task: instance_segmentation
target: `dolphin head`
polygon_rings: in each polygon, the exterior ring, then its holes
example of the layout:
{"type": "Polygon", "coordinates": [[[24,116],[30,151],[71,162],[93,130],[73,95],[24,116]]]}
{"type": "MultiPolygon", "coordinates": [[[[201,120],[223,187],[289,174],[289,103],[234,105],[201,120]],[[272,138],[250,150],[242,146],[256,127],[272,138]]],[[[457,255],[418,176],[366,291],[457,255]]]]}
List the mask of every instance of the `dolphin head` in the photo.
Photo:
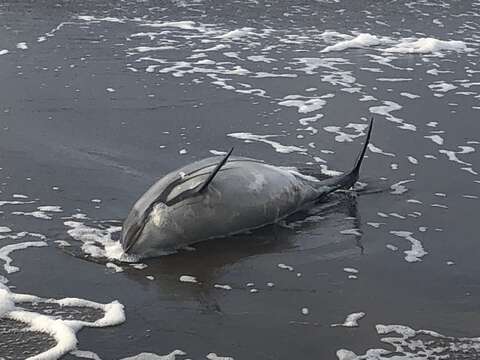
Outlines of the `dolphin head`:
{"type": "Polygon", "coordinates": [[[227,161],[233,150],[233,147],[225,157],[210,157],[185,166],[166,175],[153,184],[136,202],[123,224],[121,242],[124,251],[128,254],[139,255],[143,257],[155,256],[170,253],[183,246],[187,245],[192,241],[185,235],[189,232],[185,227],[192,229],[192,221],[199,212],[191,207],[192,203],[203,197],[206,188],[220,169],[227,161]]]}

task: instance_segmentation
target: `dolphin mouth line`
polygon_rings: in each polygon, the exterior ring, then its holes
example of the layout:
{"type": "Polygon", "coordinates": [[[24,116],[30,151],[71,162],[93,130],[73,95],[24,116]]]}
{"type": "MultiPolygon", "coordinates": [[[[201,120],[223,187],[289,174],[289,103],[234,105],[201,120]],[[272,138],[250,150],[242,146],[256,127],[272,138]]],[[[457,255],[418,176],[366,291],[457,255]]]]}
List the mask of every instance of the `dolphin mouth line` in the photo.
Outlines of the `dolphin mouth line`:
{"type": "Polygon", "coordinates": [[[139,226],[133,234],[129,236],[127,241],[122,241],[122,246],[124,250],[124,252],[128,254],[128,253],[136,243],[137,243],[141,233],[143,230],[145,225],[144,223],[140,226],[139,226]]]}

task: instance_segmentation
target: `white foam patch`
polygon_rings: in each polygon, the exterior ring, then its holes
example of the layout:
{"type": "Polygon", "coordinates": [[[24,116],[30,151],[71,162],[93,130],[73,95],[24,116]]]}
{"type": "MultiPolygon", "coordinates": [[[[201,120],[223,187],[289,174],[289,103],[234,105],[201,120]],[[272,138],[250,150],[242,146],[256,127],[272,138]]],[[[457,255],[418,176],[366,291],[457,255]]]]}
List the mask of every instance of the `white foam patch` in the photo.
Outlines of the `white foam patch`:
{"type": "Polygon", "coordinates": [[[303,97],[299,95],[287,95],[283,100],[279,102],[279,105],[291,107],[297,107],[299,113],[307,113],[311,112],[316,111],[323,108],[326,103],[326,101],[320,98],[310,98],[306,100],[302,100],[303,97]]]}
{"type": "Polygon", "coordinates": [[[0,206],[9,205],[17,205],[30,204],[35,202],[33,201],[20,201],[16,200],[12,201],[5,200],[7,201],[0,201],[0,206]]]}
{"type": "Polygon", "coordinates": [[[24,212],[20,211],[16,211],[11,213],[14,215],[16,215],[31,216],[40,219],[50,220],[53,218],[45,212],[41,211],[24,212]]]}
{"type": "Polygon", "coordinates": [[[41,219],[50,220],[52,219],[51,215],[48,214],[48,212],[61,212],[63,211],[60,206],[39,206],[36,211],[29,212],[25,212],[19,211],[12,212],[13,215],[17,215],[30,216],[41,219]]]}
{"type": "Polygon", "coordinates": [[[64,240],[55,240],[54,243],[56,243],[58,246],[63,247],[67,247],[72,245],[68,242],[64,240]]]}
{"type": "Polygon", "coordinates": [[[15,304],[10,293],[9,289],[1,285],[0,286],[0,319],[6,314],[10,311],[14,309],[15,305],[15,304]]]}
{"type": "Polygon", "coordinates": [[[402,106],[392,101],[383,101],[384,105],[380,106],[374,106],[369,108],[369,111],[374,114],[384,115],[387,120],[401,125],[397,126],[402,129],[416,131],[416,126],[412,124],[405,123],[403,119],[393,116],[390,112],[401,110],[402,106]]]}
{"type": "Polygon", "coordinates": [[[399,82],[409,81],[413,80],[410,78],[378,78],[375,80],[383,82],[399,82]]]}
{"type": "Polygon", "coordinates": [[[27,44],[24,42],[20,42],[16,44],[16,47],[19,49],[23,50],[27,50],[28,48],[27,44]]]}
{"type": "Polygon", "coordinates": [[[253,55],[251,56],[247,56],[247,59],[252,61],[255,62],[263,62],[268,63],[274,62],[278,61],[272,58],[269,58],[263,55],[253,55]]]}
{"type": "Polygon", "coordinates": [[[223,44],[219,44],[208,48],[204,48],[192,50],[195,52],[208,52],[221,50],[226,49],[230,47],[231,46],[223,44]]]}
{"type": "Polygon", "coordinates": [[[392,189],[391,194],[398,195],[402,194],[408,191],[408,188],[403,185],[414,181],[416,180],[410,179],[407,180],[403,180],[393,184],[389,187],[392,189]]]}
{"type": "Polygon", "coordinates": [[[197,283],[198,283],[196,277],[189,275],[181,275],[179,279],[180,282],[197,283]]]}
{"type": "Polygon", "coordinates": [[[63,211],[60,206],[40,206],[36,208],[38,209],[38,210],[46,212],[63,212],[63,211]]]}
{"type": "Polygon", "coordinates": [[[327,82],[334,86],[339,86],[346,87],[340,90],[347,91],[350,86],[356,82],[356,78],[353,76],[351,71],[334,71],[332,72],[328,72],[322,73],[321,78],[322,81],[327,82]]]}
{"type": "Polygon", "coordinates": [[[322,174],[330,176],[335,176],[343,174],[342,172],[337,170],[329,169],[327,165],[323,164],[319,164],[320,168],[322,174]]]}
{"type": "Polygon", "coordinates": [[[462,150],[458,151],[455,151],[443,149],[439,150],[439,153],[445,154],[450,161],[456,162],[463,165],[473,165],[469,163],[461,160],[457,157],[457,154],[467,154],[475,151],[476,150],[472,147],[468,146],[457,146],[462,150]]]}
{"type": "Polygon", "coordinates": [[[338,70],[339,65],[351,64],[348,60],[341,58],[295,58],[294,60],[298,61],[300,64],[305,65],[305,67],[297,70],[303,71],[307,74],[311,75],[316,73],[315,70],[319,68],[324,68],[332,70],[338,70]]]}
{"type": "Polygon", "coordinates": [[[291,266],[287,265],[283,263],[280,263],[276,266],[278,266],[278,268],[290,271],[294,271],[294,268],[291,266]]]}
{"type": "Polygon", "coordinates": [[[415,157],[411,156],[407,156],[408,161],[413,164],[416,165],[418,164],[418,160],[415,157]]]}
{"type": "Polygon", "coordinates": [[[25,242],[7,245],[1,248],[0,249],[0,260],[4,261],[4,269],[8,274],[16,272],[20,270],[20,268],[11,264],[13,260],[9,255],[14,251],[22,250],[31,247],[43,247],[48,245],[45,241],[34,241],[32,242],[25,242]]]}
{"type": "Polygon", "coordinates": [[[229,31],[217,37],[221,39],[236,40],[253,35],[253,36],[257,35],[257,33],[256,29],[249,27],[244,27],[242,28],[229,31]]]}
{"type": "Polygon", "coordinates": [[[13,194],[12,197],[15,198],[21,198],[25,199],[29,197],[28,196],[21,194],[13,194]]]}
{"type": "Polygon", "coordinates": [[[362,70],[371,72],[376,73],[382,73],[383,71],[382,69],[378,68],[363,67],[359,68],[362,70]]]}
{"type": "Polygon", "coordinates": [[[0,51],[0,56],[5,55],[9,53],[9,50],[3,49],[1,50],[0,51]]]}
{"type": "Polygon", "coordinates": [[[149,266],[143,263],[132,263],[134,264],[130,264],[130,266],[138,270],[142,270],[148,267],[149,266]]]}
{"type": "Polygon", "coordinates": [[[143,53],[148,52],[155,51],[168,50],[175,49],[175,47],[170,45],[167,45],[163,46],[157,46],[153,47],[147,46],[140,46],[128,49],[129,52],[143,53]]]}
{"type": "Polygon", "coordinates": [[[37,233],[33,233],[24,231],[23,232],[19,232],[15,234],[0,235],[0,239],[8,238],[14,240],[20,239],[25,237],[28,236],[29,236],[41,239],[39,240],[44,240],[46,239],[45,235],[37,233]]]}
{"type": "Polygon", "coordinates": [[[341,234],[346,235],[350,235],[361,236],[362,234],[362,233],[359,228],[355,228],[351,229],[348,229],[340,231],[341,234]]]}
{"type": "Polygon", "coordinates": [[[407,202],[410,203],[423,204],[423,202],[419,200],[415,199],[408,199],[407,202]]]}
{"type": "Polygon", "coordinates": [[[117,272],[122,272],[125,270],[122,267],[115,264],[111,262],[107,262],[106,265],[106,267],[112,269],[114,272],[119,273],[117,272]]]}
{"type": "Polygon", "coordinates": [[[246,141],[247,142],[260,142],[265,143],[273,147],[277,152],[282,153],[291,153],[293,152],[306,153],[307,149],[291,145],[283,145],[277,142],[271,140],[269,139],[277,137],[280,135],[257,135],[250,133],[231,133],[226,135],[228,136],[246,141]]]}
{"type": "Polygon", "coordinates": [[[386,248],[392,251],[397,251],[398,249],[399,248],[391,244],[386,244],[386,248]]]}
{"type": "Polygon", "coordinates": [[[175,360],[177,355],[178,356],[182,356],[187,355],[184,351],[180,350],[177,349],[170,353],[165,355],[160,355],[152,353],[142,353],[129,357],[120,359],[123,360],[175,360]]]}
{"type": "Polygon", "coordinates": [[[85,220],[89,220],[89,218],[86,214],[82,213],[76,213],[69,217],[65,218],[65,219],[69,218],[67,219],[85,220]]]}
{"type": "Polygon", "coordinates": [[[210,353],[206,355],[206,358],[209,360],[234,360],[234,358],[227,356],[222,356],[218,355],[215,353],[210,353]]]}
{"type": "Polygon", "coordinates": [[[86,15],[76,17],[80,20],[86,21],[89,22],[102,22],[100,21],[106,22],[119,23],[123,23],[126,21],[124,20],[119,18],[113,17],[98,17],[86,15]]]}
{"type": "Polygon", "coordinates": [[[441,208],[448,209],[448,206],[443,204],[438,204],[434,203],[436,204],[431,204],[431,207],[441,208]]]}
{"type": "Polygon", "coordinates": [[[327,43],[333,43],[321,50],[321,52],[342,51],[350,49],[363,48],[373,48],[386,53],[409,54],[432,54],[436,56],[442,56],[445,51],[452,51],[460,53],[473,51],[473,49],[468,48],[465,42],[452,40],[440,40],[432,37],[418,38],[411,37],[409,38],[394,39],[390,37],[382,37],[366,33],[354,33],[354,35],[343,34],[333,31],[326,31],[320,35],[327,43]],[[379,45],[387,45],[387,48],[379,48],[379,45]]]}
{"type": "Polygon", "coordinates": [[[406,92],[401,92],[400,95],[408,98],[411,99],[419,98],[420,96],[418,95],[406,92]]]}
{"type": "Polygon", "coordinates": [[[214,284],[214,288],[216,288],[226,290],[232,290],[232,287],[230,285],[224,284],[214,284]]]}
{"type": "Polygon", "coordinates": [[[430,139],[435,143],[439,145],[443,145],[444,141],[444,140],[441,136],[437,135],[428,135],[423,137],[430,139]]]}
{"type": "Polygon", "coordinates": [[[381,65],[389,67],[394,69],[401,70],[409,71],[413,71],[413,69],[408,67],[405,68],[393,65],[391,62],[399,58],[396,56],[382,56],[371,54],[366,54],[366,56],[371,58],[371,62],[377,63],[381,65]]]}
{"type": "Polygon", "coordinates": [[[214,150],[209,150],[210,153],[217,156],[224,155],[225,155],[228,153],[224,151],[214,150]]]}
{"type": "Polygon", "coordinates": [[[379,45],[385,42],[386,40],[370,34],[366,33],[362,33],[354,37],[346,35],[339,36],[345,40],[340,41],[333,45],[328,46],[320,51],[322,52],[341,51],[352,48],[362,48],[379,45]]]}
{"type": "Polygon", "coordinates": [[[143,37],[147,37],[152,41],[153,41],[157,38],[156,37],[165,34],[162,32],[137,32],[139,33],[134,33],[129,36],[131,38],[143,37]]]}
{"type": "Polygon", "coordinates": [[[70,354],[78,358],[81,358],[95,360],[102,360],[97,354],[91,351],[73,350],[75,351],[71,351],[70,354]]]}
{"type": "Polygon", "coordinates": [[[418,240],[412,237],[412,232],[404,231],[390,231],[390,233],[396,236],[401,237],[407,240],[411,243],[411,249],[403,252],[406,254],[405,259],[408,262],[418,262],[422,260],[421,258],[428,254],[424,249],[422,243],[418,240]]]}
{"type": "Polygon", "coordinates": [[[138,260],[138,257],[126,254],[124,252],[120,242],[112,239],[112,234],[121,231],[121,226],[110,226],[105,229],[96,228],[89,226],[77,221],[67,221],[63,223],[70,228],[67,232],[72,238],[83,243],[81,248],[84,253],[95,258],[104,258],[122,261],[125,262],[134,262],[138,260]]]}
{"type": "Polygon", "coordinates": [[[453,90],[457,88],[455,85],[447,83],[443,81],[438,81],[429,85],[428,86],[432,91],[439,92],[447,92],[453,90]]]}
{"type": "Polygon", "coordinates": [[[365,312],[356,312],[358,313],[353,313],[348,315],[343,323],[339,324],[332,324],[331,327],[358,327],[358,321],[365,316],[365,312]]]}
{"type": "Polygon", "coordinates": [[[373,96],[369,95],[363,95],[359,100],[360,102],[371,101],[377,101],[378,99],[373,96]]]}
{"type": "Polygon", "coordinates": [[[480,338],[457,338],[446,336],[431,330],[415,330],[411,327],[400,325],[382,325],[380,324],[375,326],[378,335],[387,335],[379,340],[388,345],[387,349],[379,348],[368,349],[364,355],[358,355],[349,350],[341,349],[336,352],[338,360],[367,360],[416,359],[442,360],[449,358],[470,358],[472,354],[475,357],[480,351],[480,338]]]}
{"type": "Polygon", "coordinates": [[[57,359],[69,352],[76,349],[78,341],[75,334],[84,327],[105,327],[117,325],[123,323],[125,320],[123,305],[116,301],[106,304],[102,304],[82,299],[74,298],[66,298],[58,300],[41,298],[36,296],[24,294],[17,294],[13,293],[5,286],[0,283],[0,317],[22,322],[29,325],[28,330],[38,332],[46,333],[55,339],[57,345],[47,350],[28,359],[34,360],[42,360],[57,359]],[[100,319],[91,322],[79,320],[65,320],[58,317],[49,316],[25,310],[15,305],[23,303],[41,303],[56,304],[61,307],[70,306],[81,307],[85,307],[102,310],[105,314],[100,319]]]}
{"type": "Polygon", "coordinates": [[[345,128],[350,129],[354,129],[355,133],[347,133],[342,131],[340,127],[336,126],[327,126],[323,128],[325,131],[337,134],[335,137],[335,141],[340,142],[353,142],[355,138],[361,137],[361,136],[365,135],[365,129],[369,126],[366,124],[349,123],[345,128]]]}
{"type": "Polygon", "coordinates": [[[0,233],[5,233],[13,231],[8,227],[4,226],[0,226],[0,233]]]}
{"type": "Polygon", "coordinates": [[[437,54],[441,54],[442,51],[450,51],[461,52],[472,51],[466,45],[463,41],[446,40],[446,41],[437,39],[435,38],[429,37],[427,38],[422,38],[418,39],[412,38],[408,38],[403,40],[391,47],[385,49],[382,51],[393,53],[416,54],[425,54],[430,53],[437,54]]]}
{"type": "Polygon", "coordinates": [[[387,152],[386,152],[373,144],[371,141],[368,145],[368,149],[372,152],[374,153],[378,153],[386,156],[395,157],[395,154],[387,152]]]}
{"type": "Polygon", "coordinates": [[[459,80],[459,82],[463,82],[461,84],[462,87],[468,88],[467,89],[473,86],[480,86],[480,82],[464,82],[464,80],[459,80]]]}

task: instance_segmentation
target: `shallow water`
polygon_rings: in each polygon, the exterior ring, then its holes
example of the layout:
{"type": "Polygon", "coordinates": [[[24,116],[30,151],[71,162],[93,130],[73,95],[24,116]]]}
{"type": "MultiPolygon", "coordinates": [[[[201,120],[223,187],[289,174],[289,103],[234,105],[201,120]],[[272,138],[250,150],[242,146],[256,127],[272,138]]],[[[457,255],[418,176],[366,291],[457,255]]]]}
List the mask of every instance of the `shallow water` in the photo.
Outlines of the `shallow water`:
{"type": "Polygon", "coordinates": [[[60,342],[40,331],[26,337],[21,330],[26,323],[8,317],[8,311],[62,318],[62,324],[83,324],[76,335],[79,350],[64,358],[122,359],[142,353],[171,354],[169,358],[290,359],[294,358],[389,359],[395,347],[401,358],[428,356],[435,358],[478,358],[479,284],[477,212],[480,181],[478,165],[480,94],[479,42],[480,1],[300,1],[288,2],[252,1],[23,1],[3,1],[0,6],[0,284],[0,347],[0,358],[20,359],[36,355],[60,342]],[[135,265],[117,261],[119,229],[133,202],[160,176],[189,162],[236,147],[234,154],[262,159],[274,165],[326,170],[348,170],[361,146],[368,120],[374,114],[376,122],[357,191],[335,194],[319,207],[279,225],[246,235],[199,244],[188,250],[135,265]],[[61,298],[87,299],[95,303],[78,302],[76,307],[58,305],[61,298]],[[356,326],[330,326],[350,324],[348,316],[363,313],[356,326]],[[113,308],[117,317],[98,324],[113,308]],[[40,297],[20,302],[22,292],[40,297]]]}

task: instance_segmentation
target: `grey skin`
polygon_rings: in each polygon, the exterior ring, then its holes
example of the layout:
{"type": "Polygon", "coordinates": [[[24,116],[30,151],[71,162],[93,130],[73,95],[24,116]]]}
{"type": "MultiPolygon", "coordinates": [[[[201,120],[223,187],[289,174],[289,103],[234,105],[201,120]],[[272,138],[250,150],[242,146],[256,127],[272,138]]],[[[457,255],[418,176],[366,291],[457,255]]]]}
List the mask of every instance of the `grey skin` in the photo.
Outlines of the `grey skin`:
{"type": "Polygon", "coordinates": [[[287,169],[266,164],[262,161],[240,157],[210,157],[185,166],[168,174],[159,180],[135,203],[123,225],[122,234],[122,247],[126,253],[147,257],[159,256],[201,241],[233,235],[275,223],[296,212],[312,206],[326,195],[336,190],[350,188],[357,181],[361,164],[370,138],[372,127],[372,119],[364,146],[358,157],[353,169],[347,173],[321,181],[287,169]]]}

